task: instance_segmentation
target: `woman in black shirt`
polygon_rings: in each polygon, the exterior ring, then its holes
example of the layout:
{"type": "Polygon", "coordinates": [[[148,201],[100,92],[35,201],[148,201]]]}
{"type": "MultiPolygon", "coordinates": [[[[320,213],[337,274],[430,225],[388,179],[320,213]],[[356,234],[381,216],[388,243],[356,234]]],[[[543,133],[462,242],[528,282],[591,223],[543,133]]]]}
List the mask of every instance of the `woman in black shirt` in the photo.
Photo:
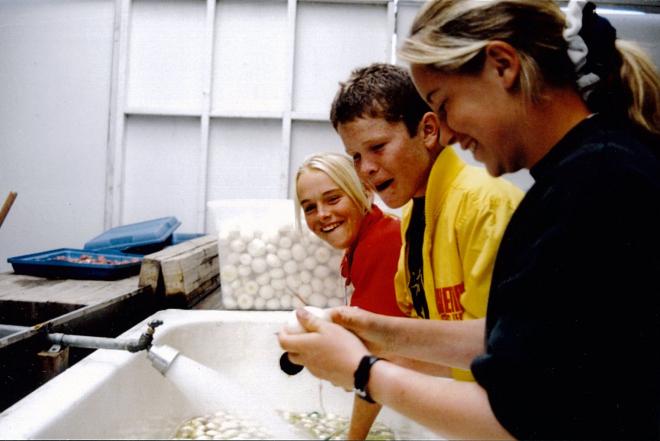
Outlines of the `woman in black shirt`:
{"type": "MultiPolygon", "coordinates": [[[[587,4],[571,0],[565,16],[552,0],[435,0],[422,7],[399,54],[408,61],[419,92],[441,117],[442,144],[461,143],[496,176],[527,167],[536,181],[512,217],[500,246],[493,275],[483,345],[470,364],[478,385],[422,376],[382,361],[360,362],[372,353],[425,351],[444,363],[452,354],[448,331],[415,325],[349,310],[335,311],[333,320],[356,333],[361,341],[338,326],[298,315],[310,333],[298,336],[280,335],[280,343],[315,374],[346,388],[358,383],[376,401],[391,407],[449,438],[511,437],[533,439],[659,439],[660,406],[660,310],[658,306],[660,266],[660,80],[654,66],[634,46],[616,39],[616,31],[587,4]]],[[[455,342],[460,342],[461,331],[453,328],[455,342]]]]}

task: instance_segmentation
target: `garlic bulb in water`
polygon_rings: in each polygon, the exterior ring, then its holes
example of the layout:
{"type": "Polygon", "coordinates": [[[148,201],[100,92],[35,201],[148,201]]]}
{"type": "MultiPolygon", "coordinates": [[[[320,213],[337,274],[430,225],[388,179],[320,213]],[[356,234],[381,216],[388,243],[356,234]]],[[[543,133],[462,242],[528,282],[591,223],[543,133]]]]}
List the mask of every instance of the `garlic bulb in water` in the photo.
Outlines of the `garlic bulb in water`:
{"type": "Polygon", "coordinates": [[[273,436],[264,428],[224,411],[219,411],[213,414],[192,418],[185,421],[177,428],[173,439],[213,439],[218,440],[241,439],[269,439],[273,436]]]}

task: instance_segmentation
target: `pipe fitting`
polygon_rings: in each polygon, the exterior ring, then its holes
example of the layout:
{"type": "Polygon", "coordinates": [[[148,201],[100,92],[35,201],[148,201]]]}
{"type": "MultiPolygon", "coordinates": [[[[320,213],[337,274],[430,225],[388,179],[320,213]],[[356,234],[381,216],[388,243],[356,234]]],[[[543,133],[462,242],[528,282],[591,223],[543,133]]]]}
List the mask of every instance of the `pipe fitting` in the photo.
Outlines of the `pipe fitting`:
{"type": "Polygon", "coordinates": [[[161,374],[165,376],[167,372],[179,354],[179,351],[167,345],[156,345],[147,350],[147,357],[151,362],[154,368],[160,372],[161,374]]]}

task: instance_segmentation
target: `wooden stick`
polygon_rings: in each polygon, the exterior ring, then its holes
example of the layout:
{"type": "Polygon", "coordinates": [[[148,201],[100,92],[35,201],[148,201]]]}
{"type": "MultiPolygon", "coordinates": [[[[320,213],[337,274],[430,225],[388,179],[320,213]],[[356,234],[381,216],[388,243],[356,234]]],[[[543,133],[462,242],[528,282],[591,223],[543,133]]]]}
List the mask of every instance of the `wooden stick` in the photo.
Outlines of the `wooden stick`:
{"type": "Polygon", "coordinates": [[[308,306],[308,305],[301,296],[287,287],[286,286],[287,291],[298,299],[304,306],[308,306]]]}
{"type": "Polygon", "coordinates": [[[4,220],[8,213],[13,203],[16,198],[17,194],[16,192],[9,192],[9,194],[6,199],[1,209],[0,210],[0,226],[3,224],[4,220]]]}

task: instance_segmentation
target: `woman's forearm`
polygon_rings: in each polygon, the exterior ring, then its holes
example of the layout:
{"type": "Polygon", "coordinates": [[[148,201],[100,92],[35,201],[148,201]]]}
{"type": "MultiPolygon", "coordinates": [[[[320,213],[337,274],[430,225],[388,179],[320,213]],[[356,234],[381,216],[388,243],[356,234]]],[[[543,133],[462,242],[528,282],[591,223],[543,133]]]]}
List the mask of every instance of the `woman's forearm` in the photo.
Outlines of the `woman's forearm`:
{"type": "Polygon", "coordinates": [[[423,425],[447,439],[512,439],[511,435],[499,423],[492,412],[486,392],[476,382],[466,382],[438,377],[433,377],[409,370],[385,361],[379,361],[372,366],[368,386],[369,393],[380,404],[385,405],[423,425]]]}
{"type": "Polygon", "coordinates": [[[412,359],[464,369],[469,369],[471,361],[478,355],[484,352],[485,319],[457,321],[428,320],[390,317],[371,313],[357,308],[345,308],[338,308],[331,314],[333,321],[345,327],[357,335],[372,352],[384,355],[393,354],[412,359]]]}
{"type": "MultiPolygon", "coordinates": [[[[372,365],[366,390],[380,405],[385,405],[448,438],[511,438],[509,434],[497,421],[491,409],[486,392],[476,382],[466,382],[431,376],[402,367],[383,359],[372,365]]],[[[277,336],[282,349],[288,352],[292,362],[306,366],[313,375],[325,379],[346,390],[352,389],[355,385],[355,371],[370,351],[357,335],[334,323],[325,322],[302,308],[296,312],[299,321],[307,332],[302,334],[290,334],[284,329],[277,336]]]]}
{"type": "Polygon", "coordinates": [[[392,341],[392,352],[410,358],[468,370],[473,359],[484,352],[484,345],[485,319],[480,319],[460,321],[452,321],[409,319],[402,319],[400,323],[395,323],[396,328],[393,333],[395,337],[392,341]]]}

